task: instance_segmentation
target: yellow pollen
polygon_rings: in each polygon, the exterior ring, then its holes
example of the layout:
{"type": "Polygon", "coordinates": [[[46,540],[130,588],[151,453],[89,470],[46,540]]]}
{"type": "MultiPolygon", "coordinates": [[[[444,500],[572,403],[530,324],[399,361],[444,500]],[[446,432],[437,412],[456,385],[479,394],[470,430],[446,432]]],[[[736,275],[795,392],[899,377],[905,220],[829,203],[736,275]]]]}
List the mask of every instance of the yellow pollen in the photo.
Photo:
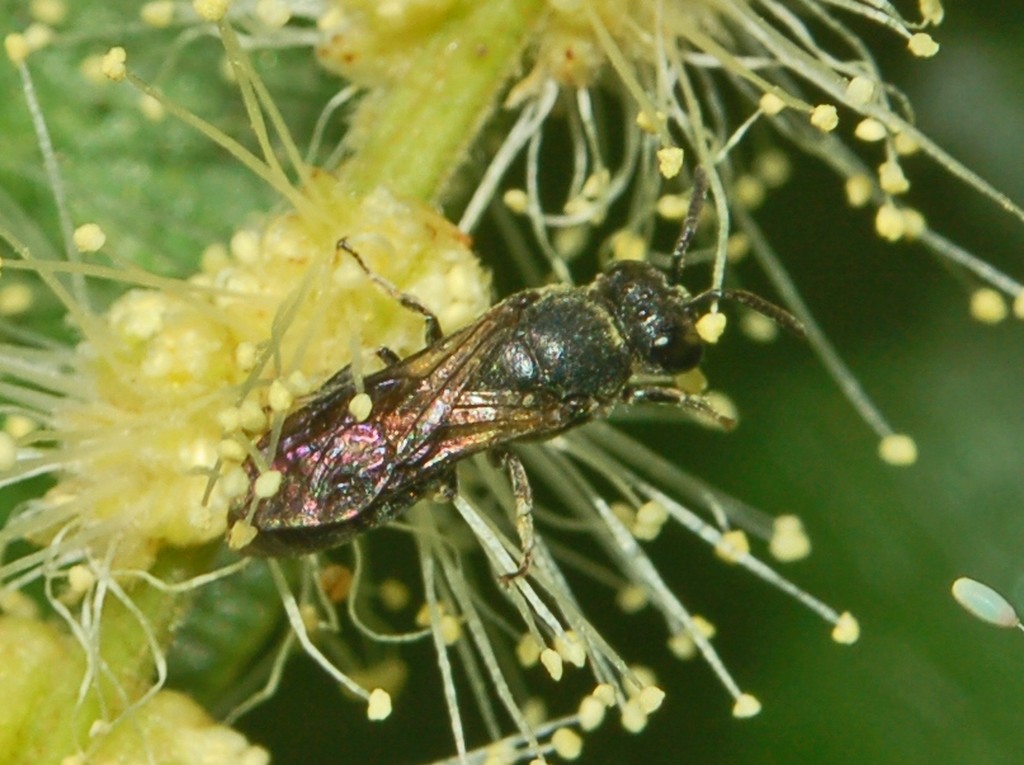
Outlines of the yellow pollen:
{"type": "Polygon", "coordinates": [[[349,413],[359,422],[365,422],[371,413],[373,405],[370,396],[365,393],[359,393],[352,398],[349,403],[348,408],[349,413]]]}
{"type": "Polygon", "coordinates": [[[854,130],[855,137],[862,141],[869,142],[875,142],[883,140],[888,134],[888,131],[884,124],[873,118],[865,118],[858,123],[854,130]]]}
{"type": "Polygon", "coordinates": [[[913,55],[922,58],[928,58],[936,55],[939,50],[939,44],[927,33],[920,32],[911,36],[908,42],[908,48],[913,55]]]}
{"type": "Polygon", "coordinates": [[[762,709],[760,702],[755,696],[747,693],[742,693],[736,699],[733,706],[732,711],[733,716],[739,719],[746,719],[757,715],[762,709]]]}
{"type": "Polygon", "coordinates": [[[460,621],[455,616],[449,615],[443,615],[439,621],[439,630],[444,644],[450,646],[455,644],[462,636],[462,627],[460,621]]]}
{"type": "Polygon", "coordinates": [[[659,171],[664,178],[669,179],[676,177],[682,168],[684,153],[682,149],[677,147],[660,148],[657,152],[659,171]]]}
{"type": "Polygon", "coordinates": [[[577,733],[569,728],[564,727],[558,729],[552,734],[551,741],[552,746],[556,754],[560,757],[566,760],[574,760],[578,758],[582,751],[583,740],[577,733]]]}
{"type": "Polygon", "coordinates": [[[164,105],[156,98],[148,94],[142,94],[139,99],[138,103],[140,111],[144,117],[152,122],[160,122],[166,115],[166,111],[164,105]]]}
{"type": "Polygon", "coordinates": [[[410,594],[408,589],[405,584],[398,580],[393,578],[389,578],[382,581],[378,587],[377,594],[384,606],[391,611],[399,611],[407,607],[410,599],[410,594]]]}
{"type": "Polygon", "coordinates": [[[719,558],[728,563],[735,563],[750,554],[750,545],[747,535],[742,530],[734,529],[723,534],[721,538],[715,546],[715,553],[719,558]]]}
{"type": "Polygon", "coordinates": [[[737,179],[734,187],[735,197],[738,203],[749,209],[756,209],[762,205],[766,196],[766,190],[763,182],[754,175],[744,174],[737,179]]]}
{"type": "Polygon", "coordinates": [[[289,410],[294,403],[294,396],[283,380],[277,379],[271,383],[268,393],[268,404],[273,412],[285,412],[289,410]]]}
{"type": "Polygon", "coordinates": [[[370,721],[380,721],[389,717],[392,711],[392,701],[390,695],[382,689],[376,688],[370,694],[367,709],[367,716],[370,721]]]}
{"type": "Polygon", "coordinates": [[[244,447],[238,441],[229,438],[221,440],[218,444],[217,453],[222,459],[239,463],[243,462],[247,458],[247,453],[244,447]]]}
{"type": "Polygon", "coordinates": [[[155,28],[166,28],[174,21],[174,9],[175,5],[173,0],[155,0],[144,4],[140,10],[140,17],[144,23],[155,28]]]}
{"type": "Polygon", "coordinates": [[[727,322],[725,314],[715,312],[706,314],[700,317],[696,323],[695,327],[698,334],[703,341],[710,344],[714,344],[718,342],[725,330],[727,322]]]}
{"type": "Polygon", "coordinates": [[[906,231],[905,220],[901,210],[891,203],[886,203],[879,207],[875,219],[876,232],[884,239],[891,242],[897,241],[905,235],[906,231]]]}
{"type": "Polygon", "coordinates": [[[578,668],[583,666],[586,661],[586,650],[583,642],[574,631],[569,630],[562,635],[556,636],[553,642],[554,648],[563,659],[578,668]]]}
{"type": "Polygon", "coordinates": [[[764,93],[759,100],[759,108],[768,116],[774,116],[780,113],[786,106],[785,102],[778,96],[773,93],[764,93]]]}
{"type": "Polygon", "coordinates": [[[239,423],[242,429],[251,433],[256,433],[264,431],[267,427],[268,423],[267,416],[260,405],[254,400],[250,399],[243,402],[238,410],[239,416],[239,423]]]}
{"type": "Polygon", "coordinates": [[[80,252],[95,252],[102,248],[106,241],[106,236],[100,225],[93,223],[86,223],[76,228],[73,234],[73,240],[75,245],[80,252]]]}
{"type": "Polygon", "coordinates": [[[72,591],[79,594],[84,593],[90,589],[96,582],[96,576],[89,568],[82,564],[78,564],[71,567],[68,571],[68,585],[72,591]]]}
{"type": "Polygon", "coordinates": [[[900,132],[895,135],[893,141],[894,148],[898,154],[904,156],[911,155],[919,151],[921,147],[917,139],[908,133],[904,132],[900,132]]]}
{"type": "Polygon", "coordinates": [[[1006,300],[1001,293],[991,287],[984,287],[975,290],[970,297],[970,313],[975,320],[987,324],[998,324],[1007,318],[1009,311],[1006,300]]]}
{"type": "Polygon", "coordinates": [[[193,0],[193,7],[196,13],[203,19],[207,21],[214,22],[220,21],[226,14],[231,0],[193,0]]]}
{"type": "Polygon", "coordinates": [[[517,644],[516,649],[516,656],[521,666],[528,668],[535,666],[539,660],[544,647],[532,633],[525,633],[517,644]]]}
{"type": "Polygon", "coordinates": [[[834,641],[841,644],[847,645],[855,643],[859,639],[860,631],[859,623],[849,612],[845,612],[839,615],[831,634],[834,641]]]}
{"type": "Polygon", "coordinates": [[[896,162],[888,161],[881,164],[878,169],[880,185],[884,192],[891,194],[901,194],[906,192],[910,188],[910,184],[905,176],[901,167],[896,162]]]}
{"type": "Polygon", "coordinates": [[[832,132],[838,125],[839,121],[837,109],[834,105],[828,104],[820,104],[813,108],[810,115],[810,122],[814,127],[823,132],[832,132]]]}
{"type": "Polygon", "coordinates": [[[583,698],[580,703],[577,714],[581,728],[585,731],[589,731],[594,730],[599,727],[605,718],[607,707],[601,700],[592,695],[588,695],[583,698]]]}
{"type": "Polygon", "coordinates": [[[32,305],[34,301],[34,293],[28,285],[23,283],[15,283],[0,287],[0,316],[14,316],[26,312],[32,305]]]}
{"type": "Polygon", "coordinates": [[[637,261],[644,260],[647,248],[645,240],[637,233],[628,229],[621,229],[611,236],[612,256],[617,261],[637,261]]]}
{"type": "Polygon", "coordinates": [[[248,521],[240,520],[233,525],[228,536],[228,545],[231,550],[239,550],[247,546],[256,537],[257,531],[248,521]]]}
{"type": "Polygon", "coordinates": [[[882,439],[879,443],[878,449],[879,457],[885,462],[894,466],[908,466],[914,464],[917,459],[917,447],[913,438],[905,434],[890,434],[882,439]]]}
{"type": "Polygon", "coordinates": [[[1024,319],[1024,290],[1023,290],[1017,294],[1013,302],[1013,315],[1019,319],[1024,319]]]}
{"type": "Polygon", "coordinates": [[[529,198],[525,190],[517,188],[513,188],[505,191],[501,199],[508,209],[517,214],[522,214],[527,211],[529,203],[529,198]]]}
{"type": "Polygon", "coordinates": [[[846,89],[846,96],[849,104],[856,106],[861,106],[865,105],[871,101],[875,92],[875,85],[873,81],[863,76],[855,76],[849,82],[846,89]]]}
{"type": "Polygon", "coordinates": [[[688,207],[688,201],[684,196],[676,194],[667,194],[660,196],[656,203],[656,211],[659,216],[666,220],[675,221],[680,221],[685,217],[688,207]]]}
{"type": "Polygon", "coordinates": [[[622,726],[627,732],[634,733],[639,733],[646,727],[648,720],[647,716],[636,699],[632,699],[622,706],[620,721],[622,726]]]}
{"type": "Polygon", "coordinates": [[[858,208],[862,207],[868,203],[871,199],[874,186],[870,177],[863,174],[858,174],[849,177],[845,183],[845,189],[847,200],[851,207],[858,208]]]}
{"type": "Polygon", "coordinates": [[[643,609],[648,603],[648,599],[647,594],[643,588],[637,585],[628,585],[618,591],[616,595],[616,602],[620,609],[626,613],[636,613],[643,609]]]}
{"type": "Polygon", "coordinates": [[[915,208],[909,207],[905,207],[901,209],[903,219],[904,231],[904,235],[909,241],[917,238],[924,232],[927,227],[927,222],[923,214],[915,208]]]}
{"type": "Polygon", "coordinates": [[[52,25],[56,25],[61,23],[66,18],[68,10],[66,3],[61,0],[33,0],[30,4],[30,13],[34,19],[45,24],[52,25]]]}
{"type": "Polygon", "coordinates": [[[559,681],[563,674],[563,662],[561,656],[554,650],[550,648],[546,648],[540,652],[540,661],[554,681],[559,681]]]}
{"type": "Polygon", "coordinates": [[[665,123],[665,114],[659,111],[654,113],[653,115],[646,111],[641,111],[636,118],[636,124],[642,130],[652,135],[656,133],[661,125],[665,123]]]}
{"type": "Polygon", "coordinates": [[[285,26],[291,18],[291,12],[287,4],[281,0],[259,0],[255,9],[255,15],[258,20],[267,27],[271,29],[277,29],[285,26]]]}
{"type": "Polygon", "coordinates": [[[806,533],[801,520],[796,515],[783,515],[776,518],[773,523],[772,534],[769,544],[769,551],[774,558],[782,562],[790,562],[802,559],[808,556],[811,550],[811,544],[810,539],[806,533]]]}
{"type": "Polygon", "coordinates": [[[104,76],[110,80],[116,82],[120,82],[124,80],[127,74],[126,61],[126,52],[123,47],[117,46],[109,49],[102,59],[101,66],[101,70],[104,76]]]}
{"type": "Polygon", "coordinates": [[[940,0],[919,0],[919,7],[923,20],[928,23],[934,25],[939,25],[942,21],[944,17],[944,9],[940,0]]]}
{"type": "Polygon", "coordinates": [[[31,51],[24,35],[20,33],[10,33],[5,36],[4,41],[5,52],[11,62],[17,66],[23,64],[31,51]]]}
{"type": "Polygon", "coordinates": [[[253,494],[258,498],[268,498],[274,496],[279,490],[283,479],[282,472],[275,470],[268,470],[258,476],[253,485],[253,494]]]}

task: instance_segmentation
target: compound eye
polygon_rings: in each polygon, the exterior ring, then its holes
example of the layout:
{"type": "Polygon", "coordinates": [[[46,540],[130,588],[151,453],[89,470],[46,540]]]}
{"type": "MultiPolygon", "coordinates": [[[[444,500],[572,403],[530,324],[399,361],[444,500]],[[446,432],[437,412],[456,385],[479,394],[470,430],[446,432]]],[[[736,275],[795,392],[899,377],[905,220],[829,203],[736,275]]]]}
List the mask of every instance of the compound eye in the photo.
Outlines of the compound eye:
{"type": "Polygon", "coordinates": [[[684,372],[694,368],[700,363],[704,351],[703,343],[689,320],[681,317],[674,322],[661,328],[662,330],[655,339],[650,350],[650,361],[664,371],[673,374],[684,372]]]}

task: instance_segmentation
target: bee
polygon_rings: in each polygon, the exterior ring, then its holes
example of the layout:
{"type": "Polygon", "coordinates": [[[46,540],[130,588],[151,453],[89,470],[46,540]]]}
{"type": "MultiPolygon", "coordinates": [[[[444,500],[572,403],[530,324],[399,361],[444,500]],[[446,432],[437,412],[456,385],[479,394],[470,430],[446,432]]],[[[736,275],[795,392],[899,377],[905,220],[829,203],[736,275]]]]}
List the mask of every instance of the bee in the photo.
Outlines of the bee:
{"type": "MultiPolygon", "coordinates": [[[[672,377],[697,367],[705,347],[695,325],[711,302],[725,297],[746,304],[799,334],[802,326],[790,314],[755,295],[739,290],[711,290],[691,297],[678,283],[683,257],[693,235],[707,188],[704,173],[697,171],[691,204],[673,254],[669,274],[644,261],[617,262],[584,287],[557,285],[519,291],[502,300],[466,327],[444,336],[436,317],[416,300],[373,273],[344,239],[338,243],[382,290],[425,318],[426,347],[402,360],[386,348],[378,351],[386,366],[357,384],[349,367],[343,368],[284,421],[274,454],[265,454],[266,465],[281,476],[280,488],[270,497],[256,497],[252,488],[260,472],[252,458],[244,466],[250,479],[250,493],[230,511],[230,524],[246,521],[256,533],[241,552],[261,556],[293,556],[327,550],[394,519],[414,504],[439,490],[454,497],[457,463],[484,450],[496,453],[507,469],[516,501],[517,527],[524,550],[520,568],[505,579],[527,572],[532,548],[532,496],[524,467],[509,447],[519,442],[542,441],[609,414],[616,405],[650,402],[680,407],[711,417],[728,426],[732,422],[716,413],[703,399],[672,386],[672,377]],[[361,388],[372,404],[369,415],[361,420],[350,406],[361,388]]],[[[262,454],[269,449],[269,434],[256,445],[262,454]]]]}

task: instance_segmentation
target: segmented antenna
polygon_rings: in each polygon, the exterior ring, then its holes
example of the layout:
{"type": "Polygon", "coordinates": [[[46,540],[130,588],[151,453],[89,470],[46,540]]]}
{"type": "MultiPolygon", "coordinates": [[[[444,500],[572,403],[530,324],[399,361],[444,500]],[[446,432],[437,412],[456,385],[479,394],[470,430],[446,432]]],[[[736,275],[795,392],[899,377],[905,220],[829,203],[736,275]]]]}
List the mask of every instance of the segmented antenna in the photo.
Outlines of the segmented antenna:
{"type": "Polygon", "coordinates": [[[706,197],[708,189],[708,178],[702,167],[698,166],[694,169],[693,188],[688,210],[679,236],[672,252],[670,274],[672,284],[679,284],[684,264],[684,257],[696,232],[698,222],[706,197]]]}

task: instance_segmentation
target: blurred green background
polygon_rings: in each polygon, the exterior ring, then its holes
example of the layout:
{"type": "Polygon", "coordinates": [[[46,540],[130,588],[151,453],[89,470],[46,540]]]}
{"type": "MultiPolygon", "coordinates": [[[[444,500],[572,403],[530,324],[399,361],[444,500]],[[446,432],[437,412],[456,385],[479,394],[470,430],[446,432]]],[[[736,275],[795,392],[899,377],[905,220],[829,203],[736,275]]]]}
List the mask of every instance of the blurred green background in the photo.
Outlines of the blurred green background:
{"type": "MultiPolygon", "coordinates": [[[[728,437],[694,428],[647,427],[640,433],[687,469],[758,508],[801,515],[815,544],[812,558],[784,569],[789,578],[862,622],[862,639],[851,648],[836,646],[816,617],[751,577],[723,566],[699,543],[680,533],[665,535],[653,546],[656,561],[689,606],[718,625],[716,645],[744,689],[758,695],[765,707],[759,718],[732,720],[729,700],[703,664],[672,661],[654,619],[595,615],[627,658],[654,667],[669,697],[642,737],[625,736],[611,723],[585,740],[585,762],[802,763],[1020,763],[1024,757],[1021,680],[1024,675],[1024,635],[987,628],[964,614],[949,597],[949,583],[964,573],[988,582],[1024,608],[1024,328],[1018,320],[987,328],[968,319],[965,281],[941,267],[920,246],[884,246],[871,233],[871,214],[850,212],[833,177],[811,161],[799,160],[789,185],[771,195],[758,217],[822,326],[895,427],[916,437],[921,459],[909,470],[886,466],[875,458],[876,441],[806,349],[790,339],[765,348],[731,335],[705,365],[715,385],[729,391],[742,410],[742,426],[728,437]],[[642,645],[643,625],[651,624],[651,646],[642,645]]],[[[132,253],[168,273],[180,267],[166,253],[194,253],[268,205],[271,197],[234,162],[172,121],[149,126],[131,108],[132,94],[113,90],[98,100],[65,87],[76,60],[56,54],[31,60],[80,220],[101,217],[132,253]]],[[[894,37],[878,36],[885,71],[909,93],[924,131],[1020,204],[1024,199],[1020,136],[1024,118],[1024,15],[1019,7],[990,1],[951,6],[937,36],[944,48],[935,60],[911,60],[894,37]]],[[[280,763],[414,762],[451,753],[450,734],[430,647],[413,648],[411,684],[388,723],[371,725],[302,657],[294,659],[277,698],[241,721],[243,731],[271,748],[280,763]]],[[[914,185],[911,198],[938,230],[1017,278],[1024,278],[1024,227],[920,156],[905,163],[914,185]]],[[[22,103],[10,97],[0,102],[0,184],[52,240],[55,227],[22,103]]],[[[216,59],[210,44],[197,59],[177,61],[167,86],[177,98],[236,133],[245,122],[240,109],[189,83],[216,59]]],[[[298,82],[285,54],[260,62],[293,125],[310,125],[326,90],[313,76],[298,82]]],[[[23,3],[6,3],[6,19],[24,17],[23,3]]],[[[480,239],[479,252],[501,252],[501,242],[480,239]]],[[[14,93],[12,71],[2,66],[3,92],[14,93]]],[[[131,5],[105,6],[113,19],[131,5]]],[[[115,40],[94,34],[96,51],[115,40]]]]}

